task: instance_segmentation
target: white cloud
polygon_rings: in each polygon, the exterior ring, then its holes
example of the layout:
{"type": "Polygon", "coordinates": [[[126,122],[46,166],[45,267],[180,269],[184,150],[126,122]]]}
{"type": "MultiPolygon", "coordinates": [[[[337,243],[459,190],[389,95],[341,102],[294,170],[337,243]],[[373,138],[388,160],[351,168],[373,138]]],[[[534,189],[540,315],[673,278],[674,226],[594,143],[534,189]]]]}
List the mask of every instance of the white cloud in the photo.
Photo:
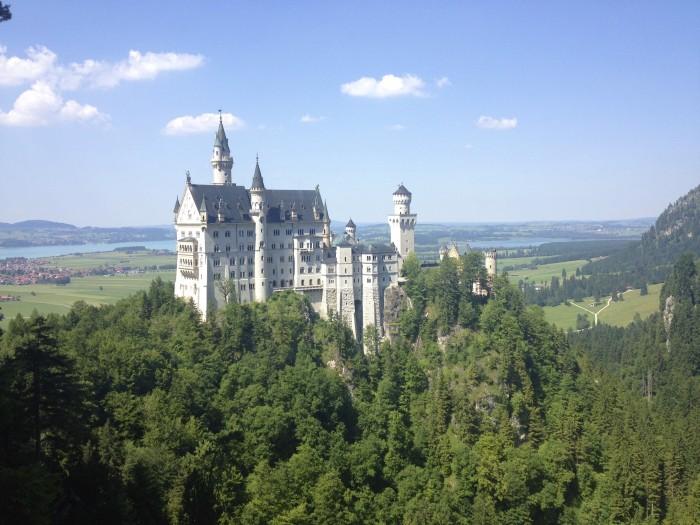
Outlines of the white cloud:
{"type": "Polygon", "coordinates": [[[98,111],[96,107],[89,105],[82,105],[73,100],[65,102],[59,93],[47,82],[37,81],[30,89],[23,92],[16,100],[11,110],[6,113],[0,111],[0,125],[21,127],[44,126],[61,121],[103,122],[110,120],[108,116],[98,111]]]}
{"type": "Polygon", "coordinates": [[[315,117],[307,113],[300,118],[300,122],[303,123],[311,123],[324,121],[326,117],[324,116],[315,117]]]}
{"type": "Polygon", "coordinates": [[[196,68],[203,64],[204,60],[203,56],[199,55],[168,53],[154,53],[150,52],[143,54],[138,51],[131,50],[127,60],[112,64],[87,61],[80,65],[73,65],[77,70],[85,72],[86,76],[92,77],[92,85],[99,87],[114,87],[123,80],[133,81],[153,79],[163,72],[170,71],[181,71],[196,68]]]}
{"type": "Polygon", "coordinates": [[[480,116],[476,123],[477,126],[482,129],[487,129],[502,130],[515,128],[517,126],[518,122],[517,118],[502,118],[498,119],[488,116],[480,116]]]}
{"type": "Polygon", "coordinates": [[[400,131],[406,128],[403,125],[399,124],[394,124],[386,127],[388,128],[386,129],[393,131],[400,131]]]}
{"type": "Polygon", "coordinates": [[[444,77],[439,78],[436,82],[437,88],[441,88],[453,85],[452,84],[448,77],[442,76],[444,77]]]}
{"type": "Polygon", "coordinates": [[[0,125],[17,126],[40,126],[59,121],[104,121],[110,118],[93,106],[81,104],[75,100],[63,101],[62,92],[73,91],[86,87],[112,88],[123,81],[154,80],[161,72],[185,70],[200,66],[205,61],[201,55],[161,53],[130,51],[127,59],[113,63],[89,59],[81,63],[59,64],[55,53],[44,46],[29,47],[26,51],[27,57],[7,56],[7,48],[0,45],[0,87],[30,85],[15,101],[12,109],[6,113],[0,112],[0,125]]]}
{"type": "Polygon", "coordinates": [[[363,77],[353,82],[346,83],[341,85],[341,92],[347,95],[360,97],[383,98],[408,95],[415,96],[428,96],[423,90],[425,84],[419,77],[412,75],[405,75],[400,77],[390,74],[386,74],[379,80],[369,77],[363,77]]]}
{"type": "Polygon", "coordinates": [[[0,86],[15,86],[33,82],[33,81],[46,75],[54,69],[57,55],[43,46],[32,47],[28,48],[26,52],[28,58],[25,59],[14,56],[8,57],[6,53],[7,48],[4,46],[0,46],[0,86]]]}
{"type": "MultiPolygon", "coordinates": [[[[219,114],[211,113],[206,113],[198,116],[184,116],[175,118],[166,124],[163,133],[167,135],[178,135],[211,132],[218,128],[219,114]]],[[[228,130],[237,130],[245,127],[245,122],[241,119],[229,113],[225,113],[221,115],[222,121],[228,130]]]]}
{"type": "Polygon", "coordinates": [[[464,144],[464,149],[472,149],[473,147],[474,146],[470,143],[468,142],[464,144]]]}

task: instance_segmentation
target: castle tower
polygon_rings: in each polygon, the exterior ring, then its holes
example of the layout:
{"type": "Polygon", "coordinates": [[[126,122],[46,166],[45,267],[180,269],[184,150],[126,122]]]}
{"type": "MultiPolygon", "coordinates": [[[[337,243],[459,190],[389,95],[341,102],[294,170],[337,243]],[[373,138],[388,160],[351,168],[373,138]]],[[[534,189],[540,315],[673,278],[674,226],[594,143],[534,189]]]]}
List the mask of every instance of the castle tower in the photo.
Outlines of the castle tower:
{"type": "Polygon", "coordinates": [[[354,222],[353,222],[351,218],[346,225],[345,227],[345,231],[346,235],[350,237],[352,241],[356,241],[356,226],[354,222]]]}
{"type": "Polygon", "coordinates": [[[411,194],[401,183],[398,188],[393,194],[394,213],[388,216],[388,220],[390,227],[390,233],[391,241],[397,249],[399,256],[399,265],[401,265],[403,259],[407,257],[409,253],[413,253],[415,244],[414,240],[417,215],[410,213],[411,194]]]}
{"type": "Polygon", "coordinates": [[[251,205],[250,214],[255,226],[255,258],[254,262],[255,284],[255,300],[258,302],[264,302],[268,296],[268,288],[266,274],[266,266],[265,235],[266,223],[265,188],[264,183],[259,165],[258,159],[256,157],[256,166],[250,190],[250,195],[251,205]]]}
{"type": "Polygon", "coordinates": [[[213,172],[213,183],[217,185],[232,184],[231,174],[233,161],[224,129],[221,116],[218,130],[216,134],[211,161],[213,172]]]}
{"type": "Polygon", "coordinates": [[[497,275],[497,252],[494,248],[485,252],[485,265],[487,272],[488,279],[493,282],[497,275]]]}

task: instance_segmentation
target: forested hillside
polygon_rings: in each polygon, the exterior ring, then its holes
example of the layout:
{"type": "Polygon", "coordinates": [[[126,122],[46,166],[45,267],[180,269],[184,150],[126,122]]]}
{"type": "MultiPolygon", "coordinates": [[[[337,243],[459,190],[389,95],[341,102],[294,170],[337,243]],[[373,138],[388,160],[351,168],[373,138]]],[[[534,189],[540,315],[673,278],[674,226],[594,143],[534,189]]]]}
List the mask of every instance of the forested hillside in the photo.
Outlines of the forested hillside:
{"type": "Polygon", "coordinates": [[[663,303],[665,313],[621,331],[600,328],[581,334],[570,344],[564,333],[547,324],[539,307],[526,305],[519,290],[500,277],[489,300],[472,294],[471,283],[484,278],[479,254],[472,252],[459,261],[447,258],[438,268],[422,269],[414,258],[405,263],[407,305],[398,317],[391,343],[367,333],[364,353],[339,319],[318,320],[303,297],[282,292],[263,304],[231,304],[202,324],[193,307],[173,297],[172,285],[155,280],[149,290],[111,306],[93,307],[78,303],[67,316],[16,318],[2,337],[0,389],[0,515],[7,523],[357,523],[456,524],[599,523],[692,523],[700,518],[700,451],[698,277],[686,258],[667,285],[663,303]]]}
{"type": "Polygon", "coordinates": [[[606,245],[598,241],[591,243],[551,243],[535,250],[539,256],[556,255],[548,258],[548,262],[584,258],[593,260],[585,265],[574,275],[555,277],[545,287],[538,283],[520,282],[528,303],[543,306],[555,306],[569,300],[580,301],[585,297],[594,297],[596,303],[605,295],[616,296],[630,287],[644,290],[649,283],[663,283],[669,275],[676,260],[685,252],[700,257],[700,185],[672,204],[660,215],[655,224],[639,240],[621,248],[619,240],[606,245]]]}
{"type": "Polygon", "coordinates": [[[584,273],[591,274],[613,272],[633,272],[640,275],[645,275],[651,282],[663,282],[677,259],[686,251],[700,256],[700,185],[672,204],[660,215],[655,224],[642,237],[641,241],[631,244],[629,248],[602,260],[593,262],[583,268],[584,273]]]}

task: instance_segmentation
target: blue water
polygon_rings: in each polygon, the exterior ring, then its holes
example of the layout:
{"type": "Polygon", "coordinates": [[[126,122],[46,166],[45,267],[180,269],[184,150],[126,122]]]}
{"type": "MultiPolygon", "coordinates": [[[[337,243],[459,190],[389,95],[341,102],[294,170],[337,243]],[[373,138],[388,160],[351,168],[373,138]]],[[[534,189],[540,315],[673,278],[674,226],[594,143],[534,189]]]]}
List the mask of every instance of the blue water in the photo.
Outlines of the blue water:
{"type": "Polygon", "coordinates": [[[156,250],[166,249],[175,251],[176,247],[176,242],[173,238],[172,240],[152,241],[138,241],[118,243],[88,244],[72,245],[50,246],[41,246],[10,248],[4,248],[0,247],[0,259],[14,257],[37,258],[53,257],[58,256],[76,253],[89,253],[113,251],[117,248],[126,247],[142,246],[147,249],[156,250]]]}

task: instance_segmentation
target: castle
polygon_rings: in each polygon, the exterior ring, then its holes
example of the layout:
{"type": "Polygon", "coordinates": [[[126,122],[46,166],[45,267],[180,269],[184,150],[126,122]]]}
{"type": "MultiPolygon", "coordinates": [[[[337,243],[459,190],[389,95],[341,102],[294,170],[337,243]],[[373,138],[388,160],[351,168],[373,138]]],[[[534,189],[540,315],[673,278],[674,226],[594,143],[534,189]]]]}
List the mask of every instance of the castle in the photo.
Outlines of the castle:
{"type": "Polygon", "coordinates": [[[177,240],[177,267],[175,295],[192,300],[205,320],[210,311],[220,308],[233,299],[241,303],[266,301],[273,293],[290,289],[307,296],[315,310],[324,318],[334,312],[340,314],[358,340],[370,325],[376,327],[380,336],[384,335],[384,304],[387,291],[396,287],[403,258],[414,251],[414,233],[417,216],[410,213],[411,193],[401,184],[393,195],[394,212],[388,216],[391,244],[364,244],[357,238],[355,225],[350,218],[343,234],[336,236],[330,231],[330,216],[318,186],[311,190],[282,190],[266,189],[257,158],[250,190],[232,181],[233,160],[221,118],[212,153],[213,184],[193,184],[188,172],[183,199],[176,198],[174,217],[177,240]]]}

